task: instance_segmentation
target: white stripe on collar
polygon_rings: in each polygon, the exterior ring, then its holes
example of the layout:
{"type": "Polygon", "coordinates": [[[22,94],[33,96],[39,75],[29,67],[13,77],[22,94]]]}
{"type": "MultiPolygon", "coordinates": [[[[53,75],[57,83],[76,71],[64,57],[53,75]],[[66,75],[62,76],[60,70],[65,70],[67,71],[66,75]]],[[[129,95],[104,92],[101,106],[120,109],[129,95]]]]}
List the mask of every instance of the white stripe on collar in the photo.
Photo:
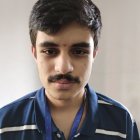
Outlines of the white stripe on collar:
{"type": "Polygon", "coordinates": [[[107,135],[114,136],[116,136],[126,139],[126,134],[120,133],[121,132],[111,131],[100,129],[96,129],[95,133],[107,135]]]}
{"type": "Polygon", "coordinates": [[[98,103],[101,104],[111,105],[113,104],[100,100],[98,100],[98,103]]]}
{"type": "Polygon", "coordinates": [[[0,130],[0,134],[7,132],[18,131],[30,130],[34,130],[38,128],[37,127],[36,125],[25,125],[21,126],[9,127],[1,128],[0,130]]]}

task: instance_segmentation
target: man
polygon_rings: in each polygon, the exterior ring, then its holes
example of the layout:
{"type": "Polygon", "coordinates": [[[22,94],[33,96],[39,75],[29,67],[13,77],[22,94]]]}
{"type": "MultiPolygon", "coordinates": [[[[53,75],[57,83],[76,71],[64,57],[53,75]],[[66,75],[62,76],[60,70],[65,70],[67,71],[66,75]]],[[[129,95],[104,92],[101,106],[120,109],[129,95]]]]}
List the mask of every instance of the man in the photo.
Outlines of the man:
{"type": "Polygon", "coordinates": [[[100,10],[89,0],[39,0],[35,4],[31,13],[29,25],[31,41],[32,43],[32,52],[36,62],[43,87],[35,92],[31,93],[20,99],[4,107],[0,111],[0,140],[94,140],[121,140],[125,139],[130,140],[139,140],[138,132],[136,124],[128,111],[122,105],[111,99],[93,91],[87,84],[91,73],[92,66],[98,50],[98,40],[102,24],[101,21],[100,10]]]}

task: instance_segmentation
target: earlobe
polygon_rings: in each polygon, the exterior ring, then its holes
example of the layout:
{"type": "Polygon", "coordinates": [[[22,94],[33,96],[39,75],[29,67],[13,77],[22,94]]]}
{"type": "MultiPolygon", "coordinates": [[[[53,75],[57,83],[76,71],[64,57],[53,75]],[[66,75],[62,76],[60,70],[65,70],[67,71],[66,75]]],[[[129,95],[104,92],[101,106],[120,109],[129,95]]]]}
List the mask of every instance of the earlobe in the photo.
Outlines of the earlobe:
{"type": "Polygon", "coordinates": [[[98,48],[96,48],[95,50],[94,48],[93,54],[93,58],[95,58],[97,56],[98,52],[98,48]]]}
{"type": "Polygon", "coordinates": [[[37,58],[36,47],[34,46],[32,46],[32,53],[35,59],[37,58]]]}

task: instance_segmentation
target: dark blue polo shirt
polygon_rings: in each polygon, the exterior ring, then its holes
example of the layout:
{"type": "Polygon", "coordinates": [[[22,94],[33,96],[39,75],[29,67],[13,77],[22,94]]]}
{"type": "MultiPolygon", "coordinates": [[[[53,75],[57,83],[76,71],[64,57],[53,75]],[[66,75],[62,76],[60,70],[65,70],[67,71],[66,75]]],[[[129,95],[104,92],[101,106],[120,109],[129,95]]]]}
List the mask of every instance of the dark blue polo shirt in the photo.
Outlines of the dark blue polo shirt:
{"type": "MultiPolygon", "coordinates": [[[[87,90],[87,112],[86,117],[80,129],[74,137],[73,140],[129,140],[140,140],[137,127],[135,122],[131,115],[124,106],[117,102],[101,94],[94,92],[88,85],[86,86],[87,90]]],[[[0,140],[46,140],[45,121],[45,109],[46,105],[45,92],[44,88],[43,88],[27,95],[4,107],[0,109],[0,140]]],[[[63,132],[56,127],[53,122],[52,129],[52,140],[64,140],[63,132]]]]}

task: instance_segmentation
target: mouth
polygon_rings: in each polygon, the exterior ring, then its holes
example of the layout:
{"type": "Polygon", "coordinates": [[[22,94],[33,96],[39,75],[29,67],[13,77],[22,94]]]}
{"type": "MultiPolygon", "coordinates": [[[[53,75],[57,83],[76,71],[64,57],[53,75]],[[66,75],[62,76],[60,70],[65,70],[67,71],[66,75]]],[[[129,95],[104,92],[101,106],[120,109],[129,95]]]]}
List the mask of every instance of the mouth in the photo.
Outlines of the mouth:
{"type": "Polygon", "coordinates": [[[74,85],[72,84],[75,84],[75,82],[69,81],[65,79],[60,79],[62,80],[56,80],[58,81],[54,82],[56,89],[61,90],[65,90],[72,89],[70,88],[74,85]]]}
{"type": "Polygon", "coordinates": [[[67,84],[74,83],[74,82],[64,79],[60,79],[62,80],[57,80],[56,83],[63,84],[67,84]]]}

